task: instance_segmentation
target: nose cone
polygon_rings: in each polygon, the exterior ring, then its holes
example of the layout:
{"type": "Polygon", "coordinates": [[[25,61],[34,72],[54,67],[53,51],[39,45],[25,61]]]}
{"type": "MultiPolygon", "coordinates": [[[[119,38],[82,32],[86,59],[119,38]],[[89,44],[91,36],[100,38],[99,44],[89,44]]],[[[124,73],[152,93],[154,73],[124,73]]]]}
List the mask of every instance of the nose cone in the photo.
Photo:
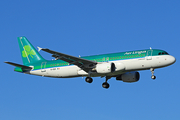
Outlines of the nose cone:
{"type": "Polygon", "coordinates": [[[168,61],[170,65],[175,63],[176,61],[175,57],[171,56],[169,56],[168,61]]]}

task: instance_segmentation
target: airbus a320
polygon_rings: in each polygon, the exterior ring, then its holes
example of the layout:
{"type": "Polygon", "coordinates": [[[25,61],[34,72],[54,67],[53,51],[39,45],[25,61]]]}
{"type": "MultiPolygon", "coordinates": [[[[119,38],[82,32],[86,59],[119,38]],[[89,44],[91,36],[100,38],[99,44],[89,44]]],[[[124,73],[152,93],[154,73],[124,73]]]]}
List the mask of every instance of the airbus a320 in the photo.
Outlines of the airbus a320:
{"type": "Polygon", "coordinates": [[[145,70],[150,70],[152,75],[151,78],[156,79],[154,72],[155,69],[165,67],[171,65],[176,61],[175,57],[169,55],[166,51],[158,49],[150,49],[131,51],[97,55],[81,57],[77,57],[58,52],[45,48],[38,47],[38,52],[27,39],[26,37],[18,37],[18,41],[23,62],[23,65],[11,62],[4,62],[17,67],[14,70],[18,72],[35,75],[47,77],[63,78],[82,77],[86,77],[85,81],[92,84],[93,80],[92,77],[105,77],[105,81],[102,85],[102,87],[107,89],[110,86],[108,82],[110,78],[114,77],[118,80],[125,82],[137,82],[140,78],[140,74],[136,71],[145,70]],[[39,53],[40,50],[50,53],[56,60],[45,60],[39,53]]]}

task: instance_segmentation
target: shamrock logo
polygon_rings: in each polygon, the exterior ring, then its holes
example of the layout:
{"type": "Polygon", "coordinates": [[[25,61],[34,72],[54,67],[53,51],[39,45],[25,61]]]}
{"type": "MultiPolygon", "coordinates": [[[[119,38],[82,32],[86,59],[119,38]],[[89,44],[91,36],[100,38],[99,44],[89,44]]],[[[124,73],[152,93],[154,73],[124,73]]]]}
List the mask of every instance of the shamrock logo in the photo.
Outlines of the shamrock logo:
{"type": "Polygon", "coordinates": [[[31,49],[32,48],[28,45],[27,45],[25,46],[24,47],[24,51],[22,51],[22,56],[24,57],[28,57],[29,54],[32,58],[34,57],[31,55],[36,55],[35,51],[31,49]]]}

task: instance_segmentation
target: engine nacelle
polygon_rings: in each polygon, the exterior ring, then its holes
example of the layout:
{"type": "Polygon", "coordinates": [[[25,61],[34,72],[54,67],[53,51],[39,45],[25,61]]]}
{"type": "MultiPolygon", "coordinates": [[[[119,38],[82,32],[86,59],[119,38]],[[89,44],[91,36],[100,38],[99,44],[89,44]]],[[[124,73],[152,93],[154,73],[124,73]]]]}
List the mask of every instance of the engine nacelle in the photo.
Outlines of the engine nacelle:
{"type": "Polygon", "coordinates": [[[131,83],[132,82],[136,82],[140,79],[140,75],[139,72],[128,72],[126,73],[125,73],[116,77],[116,80],[122,80],[123,82],[127,82],[131,83]]]}
{"type": "Polygon", "coordinates": [[[120,71],[125,70],[125,67],[123,63],[117,62],[113,64],[115,64],[115,71],[120,71]]]}
{"type": "Polygon", "coordinates": [[[115,64],[113,63],[100,63],[96,65],[96,69],[97,73],[110,73],[115,71],[115,64]]]}

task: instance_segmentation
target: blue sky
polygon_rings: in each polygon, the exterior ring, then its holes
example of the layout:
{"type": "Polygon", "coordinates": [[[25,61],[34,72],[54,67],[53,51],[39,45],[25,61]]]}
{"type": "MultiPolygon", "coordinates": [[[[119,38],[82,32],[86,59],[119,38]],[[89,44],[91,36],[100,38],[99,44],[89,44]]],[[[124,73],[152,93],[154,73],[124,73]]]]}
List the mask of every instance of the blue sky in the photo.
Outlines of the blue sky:
{"type": "MultiPolygon", "coordinates": [[[[32,0],[28,1],[24,0],[6,0],[0,2],[0,39],[1,59],[0,100],[0,119],[5,120],[60,120],[93,120],[138,120],[153,120],[160,119],[167,120],[171,119],[176,120],[180,120],[180,93],[180,89],[179,60],[180,17],[180,1],[176,0],[140,0],[136,1],[132,0],[88,0],[53,0],[49,1],[45,0],[32,0]],[[176,63],[168,67],[155,70],[156,80],[151,80],[151,71],[140,71],[141,77],[139,81],[135,83],[124,83],[113,78],[109,80],[110,86],[108,90],[102,88],[102,83],[106,80],[103,78],[94,78],[94,82],[91,84],[86,83],[84,78],[70,78],[66,79],[48,78],[18,73],[13,71],[14,67],[3,63],[5,60],[22,64],[22,62],[17,40],[18,36],[26,36],[33,45],[54,50],[75,56],[80,56],[135,50],[153,48],[166,50],[170,54],[176,57],[176,63]]],[[[40,54],[47,59],[52,59],[50,54],[41,51],[40,54]]]]}

